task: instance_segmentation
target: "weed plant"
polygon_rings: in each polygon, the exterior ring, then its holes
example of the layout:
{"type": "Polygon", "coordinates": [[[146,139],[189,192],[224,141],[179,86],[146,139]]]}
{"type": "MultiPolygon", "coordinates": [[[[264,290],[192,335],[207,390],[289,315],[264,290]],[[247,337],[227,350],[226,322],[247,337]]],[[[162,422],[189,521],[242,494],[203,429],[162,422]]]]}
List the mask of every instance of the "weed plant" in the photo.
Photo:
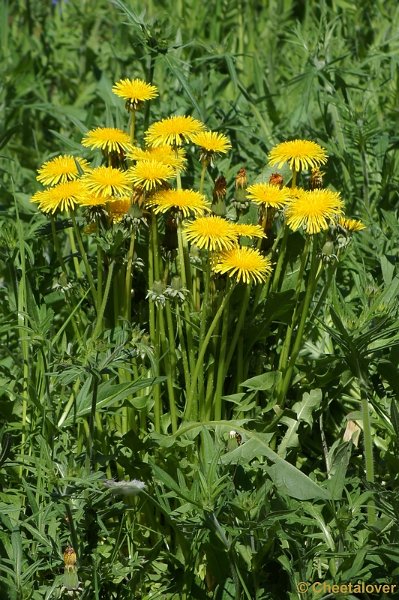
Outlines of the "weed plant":
{"type": "MultiPolygon", "coordinates": [[[[398,10],[395,2],[367,2],[360,7],[350,2],[213,2],[211,7],[190,2],[122,2],[61,0],[47,3],[1,2],[0,23],[3,121],[1,135],[1,218],[0,485],[0,597],[13,599],[88,598],[311,599],[317,592],[300,587],[301,582],[396,584],[399,571],[397,497],[399,415],[398,338],[397,103],[398,10]]],[[[363,588],[344,597],[372,598],[363,588]]]]}

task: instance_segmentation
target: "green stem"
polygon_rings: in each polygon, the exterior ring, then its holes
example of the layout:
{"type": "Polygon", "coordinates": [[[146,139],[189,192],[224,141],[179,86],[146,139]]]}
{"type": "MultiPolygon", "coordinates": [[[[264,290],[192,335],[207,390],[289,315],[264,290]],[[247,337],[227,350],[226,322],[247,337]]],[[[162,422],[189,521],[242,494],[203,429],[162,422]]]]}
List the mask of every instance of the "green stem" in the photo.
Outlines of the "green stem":
{"type": "MultiPolygon", "coordinates": [[[[156,433],[161,433],[161,425],[162,409],[161,394],[160,385],[156,384],[153,388],[154,402],[154,429],[156,433]]],[[[160,330],[160,315],[161,309],[157,307],[156,314],[156,331],[155,329],[156,341],[154,351],[154,362],[156,366],[154,375],[156,378],[159,374],[159,353],[161,333],[160,330]]]]}
{"type": "Polygon", "coordinates": [[[76,221],[75,216],[73,212],[70,212],[71,216],[73,227],[77,240],[79,248],[80,253],[82,257],[85,266],[86,274],[88,279],[91,292],[93,299],[94,304],[98,313],[97,298],[97,292],[92,273],[88,260],[87,256],[80,233],[80,231],[76,221]]]}
{"type": "Polygon", "coordinates": [[[283,268],[285,260],[286,251],[289,232],[288,226],[284,222],[283,229],[284,227],[283,236],[281,242],[280,250],[276,267],[273,278],[272,289],[273,292],[279,291],[281,287],[281,283],[283,272],[283,268]]]}
{"type": "Polygon", "coordinates": [[[127,257],[127,261],[125,279],[125,301],[124,305],[125,309],[124,314],[124,318],[129,321],[131,317],[131,306],[132,294],[131,290],[132,286],[132,269],[134,253],[135,239],[135,233],[132,231],[131,235],[128,253],[127,257]]]}
{"type": "Polygon", "coordinates": [[[200,181],[199,189],[199,193],[203,194],[204,184],[206,174],[209,161],[205,160],[202,160],[202,167],[200,181]]]}
{"type": "Polygon", "coordinates": [[[302,285],[302,279],[308,257],[310,244],[310,236],[306,236],[305,247],[301,257],[300,267],[298,271],[295,294],[296,298],[296,304],[292,315],[291,322],[287,329],[285,338],[281,350],[278,369],[282,372],[285,372],[290,351],[292,335],[296,325],[300,305],[299,298],[300,292],[302,285]]]}
{"type": "Polygon", "coordinates": [[[227,302],[223,314],[221,341],[218,357],[217,369],[216,390],[214,404],[214,418],[216,421],[222,419],[222,404],[223,386],[225,379],[226,354],[228,337],[229,315],[229,305],[227,302]]]}
{"type": "Polygon", "coordinates": [[[136,113],[133,109],[130,113],[130,121],[129,126],[130,140],[132,145],[134,145],[135,141],[135,133],[136,117],[136,113]]]}
{"type": "Polygon", "coordinates": [[[244,297],[241,303],[241,307],[237,323],[235,328],[233,337],[231,341],[229,349],[225,363],[225,375],[226,375],[236,348],[243,326],[247,309],[249,304],[251,289],[251,283],[245,286],[244,297]]]}
{"type": "Polygon", "coordinates": [[[78,257],[76,256],[77,252],[77,249],[74,236],[73,230],[69,227],[68,226],[67,232],[73,257],[73,261],[76,274],[77,277],[80,281],[83,277],[78,257]]]}
{"type": "Polygon", "coordinates": [[[177,410],[173,386],[174,386],[177,359],[176,359],[175,334],[169,300],[166,301],[165,308],[167,331],[169,365],[169,376],[173,393],[169,393],[169,401],[171,418],[172,430],[174,434],[177,430],[177,410]]]}
{"type": "Polygon", "coordinates": [[[306,291],[301,310],[301,315],[295,340],[287,368],[283,376],[282,383],[279,390],[278,399],[278,404],[282,409],[285,402],[285,398],[291,381],[294,367],[302,345],[302,341],[305,328],[307,322],[307,318],[311,302],[315,288],[318,263],[317,258],[317,248],[318,250],[317,240],[313,237],[312,241],[313,243],[310,269],[308,279],[306,285],[306,291]]]}
{"type": "Polygon", "coordinates": [[[208,330],[207,334],[201,346],[193,374],[190,390],[187,400],[185,410],[185,417],[189,419],[193,416],[191,415],[193,402],[196,391],[196,386],[200,370],[202,367],[204,356],[213,333],[220,319],[225,307],[228,302],[234,288],[234,286],[232,286],[223,299],[208,330]]]}
{"type": "Polygon", "coordinates": [[[111,261],[109,268],[107,278],[104,292],[101,305],[99,308],[97,316],[97,320],[94,332],[93,333],[93,339],[96,339],[100,333],[102,329],[103,325],[103,319],[107,303],[111,285],[114,267],[115,265],[114,261],[111,261]]]}
{"type": "MultiPolygon", "coordinates": [[[[366,480],[371,483],[374,483],[374,471],[373,448],[371,425],[369,405],[367,396],[364,390],[360,391],[362,396],[361,403],[363,425],[364,449],[366,473],[366,480]]],[[[376,523],[376,513],[375,506],[373,501],[369,501],[367,509],[368,515],[368,522],[370,526],[376,523]]]]}
{"type": "Polygon", "coordinates": [[[98,380],[96,376],[94,376],[93,381],[92,399],[91,406],[91,410],[89,424],[89,454],[90,464],[92,472],[95,470],[96,466],[94,447],[95,428],[96,410],[98,391],[98,380]]]}

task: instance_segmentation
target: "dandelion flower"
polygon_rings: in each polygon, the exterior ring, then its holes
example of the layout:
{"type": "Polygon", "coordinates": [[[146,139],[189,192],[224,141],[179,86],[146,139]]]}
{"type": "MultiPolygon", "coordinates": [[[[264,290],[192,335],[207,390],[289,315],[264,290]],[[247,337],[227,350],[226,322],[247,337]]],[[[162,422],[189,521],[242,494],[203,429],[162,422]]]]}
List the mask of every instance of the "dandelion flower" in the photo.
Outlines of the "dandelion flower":
{"type": "Polygon", "coordinates": [[[222,274],[226,274],[230,277],[234,278],[237,282],[243,282],[247,284],[252,283],[261,283],[265,281],[272,271],[271,260],[264,256],[257,250],[247,247],[236,247],[226,251],[219,255],[217,264],[213,268],[214,272],[222,274]]]}
{"type": "Polygon", "coordinates": [[[235,245],[238,237],[233,224],[222,218],[217,216],[210,216],[208,217],[200,217],[188,224],[185,229],[186,237],[190,241],[196,246],[200,248],[205,248],[211,251],[229,249],[235,245]]]}
{"type": "Polygon", "coordinates": [[[101,196],[123,195],[131,191],[132,175],[127,171],[122,171],[116,168],[104,166],[101,166],[94,169],[84,177],[84,181],[90,192],[96,195],[101,196]]]}
{"type": "Polygon", "coordinates": [[[124,196],[122,197],[116,197],[107,203],[107,211],[111,221],[116,223],[121,221],[127,214],[129,210],[132,203],[130,196],[124,196]]]}
{"type": "Polygon", "coordinates": [[[179,171],[183,169],[186,162],[186,155],[184,150],[180,148],[178,149],[174,149],[168,145],[164,145],[162,146],[144,149],[137,147],[131,147],[126,155],[128,159],[137,161],[140,160],[154,160],[170,166],[179,171]]]}
{"type": "Polygon", "coordinates": [[[316,143],[312,141],[302,140],[294,140],[279,144],[271,150],[268,157],[271,165],[277,165],[280,167],[287,161],[291,169],[296,171],[305,170],[316,167],[327,162],[327,155],[325,149],[320,146],[316,143]]]}
{"type": "Polygon", "coordinates": [[[286,210],[287,223],[290,228],[295,231],[302,226],[308,234],[314,234],[327,229],[329,225],[329,221],[342,213],[343,203],[338,192],[325,189],[318,189],[310,191],[302,191],[288,206],[286,210]]]}
{"type": "Polygon", "coordinates": [[[107,201],[107,197],[101,196],[97,196],[91,193],[88,193],[87,195],[83,197],[79,200],[79,204],[80,206],[89,207],[101,206],[105,205],[106,201],[107,201]]]}
{"type": "Polygon", "coordinates": [[[231,150],[231,144],[229,140],[225,135],[215,132],[203,131],[196,134],[191,137],[191,141],[196,145],[201,147],[203,155],[207,156],[211,156],[215,154],[223,154],[227,153],[230,148],[231,150]]]}
{"type": "Polygon", "coordinates": [[[93,130],[88,131],[81,142],[83,146],[93,148],[98,148],[104,151],[109,152],[121,153],[127,150],[130,145],[130,139],[129,135],[120,129],[114,128],[100,127],[93,130]]]}
{"type": "Polygon", "coordinates": [[[139,160],[136,165],[129,170],[132,177],[132,180],[135,185],[148,191],[152,190],[166,182],[166,181],[175,177],[175,170],[170,166],[154,160],[139,160]]]}
{"type": "Polygon", "coordinates": [[[178,116],[173,116],[154,123],[149,127],[145,136],[146,143],[152,146],[170,145],[175,146],[180,146],[186,141],[190,141],[194,135],[200,132],[205,126],[199,121],[190,116],[178,116]]]}
{"type": "Polygon", "coordinates": [[[58,210],[64,211],[69,210],[73,210],[77,205],[81,203],[88,194],[87,189],[81,180],[71,180],[49,188],[40,193],[39,204],[39,210],[45,213],[50,213],[54,214],[58,210]]]}
{"type": "Polygon", "coordinates": [[[266,236],[261,226],[257,224],[253,224],[236,223],[234,226],[235,230],[239,237],[256,238],[262,238],[266,237],[266,236]]]}
{"type": "Polygon", "coordinates": [[[154,206],[154,213],[164,213],[172,209],[180,210],[186,218],[192,214],[196,216],[203,215],[205,211],[210,211],[209,203],[206,201],[205,196],[198,192],[193,190],[181,190],[164,190],[157,193],[153,196],[148,203],[148,206],[154,206]]]}
{"type": "Polygon", "coordinates": [[[149,84],[142,80],[138,79],[130,80],[132,79],[122,79],[113,86],[112,90],[114,94],[126,100],[126,105],[128,109],[135,110],[139,107],[140,103],[155,98],[158,94],[156,86],[149,84]]]}
{"type": "Polygon", "coordinates": [[[360,220],[352,219],[344,217],[339,217],[337,222],[339,226],[348,231],[356,232],[359,231],[364,230],[366,227],[360,220]]]}
{"type": "Polygon", "coordinates": [[[70,155],[61,155],[44,163],[38,171],[37,180],[44,185],[50,186],[76,179],[80,176],[79,168],[83,171],[89,170],[89,164],[85,159],[78,157],[74,157],[70,155]]]}
{"type": "Polygon", "coordinates": [[[268,183],[257,183],[249,186],[247,189],[247,198],[248,198],[255,203],[265,207],[280,208],[289,202],[289,199],[292,194],[292,189],[285,187],[281,188],[268,183]]]}

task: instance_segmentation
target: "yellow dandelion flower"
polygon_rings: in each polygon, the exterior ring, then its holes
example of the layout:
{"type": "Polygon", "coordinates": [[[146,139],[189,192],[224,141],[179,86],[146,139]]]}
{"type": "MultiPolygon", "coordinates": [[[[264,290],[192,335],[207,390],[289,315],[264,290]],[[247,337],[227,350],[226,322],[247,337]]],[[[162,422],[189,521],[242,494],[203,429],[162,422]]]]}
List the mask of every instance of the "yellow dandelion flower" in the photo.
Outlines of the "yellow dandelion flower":
{"type": "Polygon", "coordinates": [[[73,209],[84,200],[88,193],[87,189],[81,179],[64,182],[49,188],[41,193],[39,201],[39,210],[45,213],[50,213],[54,214],[58,210],[64,211],[73,209]]]}
{"type": "Polygon", "coordinates": [[[253,224],[236,223],[234,226],[235,230],[239,237],[256,238],[262,238],[266,237],[266,236],[261,226],[257,224],[253,224]]]}
{"type": "Polygon", "coordinates": [[[186,161],[186,153],[182,148],[174,149],[170,146],[166,145],[162,145],[162,146],[144,149],[137,147],[131,147],[128,151],[126,155],[128,159],[137,161],[142,160],[154,160],[170,166],[179,171],[184,168],[186,161]]]}
{"type": "Polygon", "coordinates": [[[193,190],[164,190],[159,192],[152,196],[147,205],[154,207],[154,213],[164,213],[172,209],[180,210],[186,218],[192,214],[196,216],[200,216],[204,214],[204,212],[211,210],[209,203],[206,201],[205,196],[198,192],[193,190]]]}
{"type": "Polygon", "coordinates": [[[82,197],[79,201],[79,205],[85,207],[90,207],[101,206],[105,205],[106,201],[107,201],[107,197],[102,196],[98,196],[91,193],[88,193],[86,196],[82,197]]]}
{"type": "Polygon", "coordinates": [[[39,190],[41,191],[37,191],[31,198],[30,201],[33,203],[39,204],[43,201],[42,200],[46,198],[47,192],[49,190],[39,190]]]}
{"type": "Polygon", "coordinates": [[[127,171],[122,171],[116,168],[104,166],[101,166],[94,169],[83,178],[85,183],[92,194],[99,196],[123,195],[131,191],[132,175],[127,171]]]}
{"type": "Polygon", "coordinates": [[[186,237],[190,241],[196,246],[200,248],[205,248],[211,251],[229,249],[235,245],[238,237],[233,224],[222,218],[217,216],[211,216],[207,217],[200,217],[188,224],[185,229],[186,237]]]}
{"type": "Polygon", "coordinates": [[[128,149],[130,145],[130,139],[129,135],[120,129],[103,127],[99,127],[95,129],[88,131],[82,140],[82,145],[86,147],[94,148],[94,149],[98,148],[104,151],[109,152],[122,153],[128,149]]]}
{"type": "Polygon", "coordinates": [[[238,282],[243,282],[247,284],[252,283],[261,283],[265,281],[272,271],[272,267],[270,259],[262,255],[258,250],[247,247],[235,247],[220,254],[217,263],[213,268],[214,272],[222,274],[226,274],[238,282]]]}
{"type": "Polygon", "coordinates": [[[268,157],[270,165],[278,165],[280,168],[285,162],[289,163],[290,168],[296,171],[305,170],[316,167],[327,162],[327,155],[325,149],[320,146],[316,143],[312,141],[302,140],[292,140],[276,145],[270,152],[268,157]]]}
{"type": "Polygon", "coordinates": [[[107,203],[107,211],[110,218],[112,222],[120,222],[128,213],[129,209],[131,205],[131,198],[128,196],[124,196],[122,197],[118,197],[107,203]]]}
{"type": "Polygon", "coordinates": [[[88,162],[82,158],[69,155],[62,155],[45,162],[38,171],[37,180],[44,185],[49,186],[57,185],[57,184],[76,179],[80,176],[79,168],[83,171],[88,171],[90,167],[88,162]]]}
{"type": "Polygon", "coordinates": [[[307,233],[312,234],[328,229],[329,221],[342,213],[343,207],[343,203],[338,192],[325,189],[316,189],[311,191],[303,191],[297,195],[287,207],[286,212],[287,223],[290,228],[295,231],[301,227],[303,227],[307,233]]]}
{"type": "Polygon", "coordinates": [[[344,217],[339,217],[337,222],[339,226],[348,231],[352,231],[355,232],[360,231],[365,229],[366,227],[360,220],[352,219],[344,217]]]}
{"type": "Polygon", "coordinates": [[[267,207],[280,208],[289,202],[290,196],[292,196],[292,189],[285,187],[281,188],[275,185],[267,183],[257,183],[249,186],[247,189],[247,198],[248,198],[255,203],[267,207]]]}
{"type": "Polygon", "coordinates": [[[123,79],[115,83],[112,89],[113,93],[126,100],[126,105],[128,109],[135,110],[139,107],[140,103],[154,98],[159,95],[156,86],[149,84],[142,80],[138,79],[123,79]]]}
{"type": "Polygon", "coordinates": [[[166,182],[166,181],[175,177],[175,170],[170,166],[154,160],[139,160],[136,165],[129,170],[131,174],[133,183],[137,186],[149,191],[152,190],[166,182]]]}
{"type": "Polygon", "coordinates": [[[228,138],[224,135],[216,132],[206,131],[202,131],[192,136],[191,140],[195,145],[200,146],[203,152],[208,155],[219,154],[224,154],[228,152],[232,147],[230,142],[228,138]]]}
{"type": "Polygon", "coordinates": [[[186,141],[190,141],[194,135],[204,129],[204,124],[190,116],[186,116],[176,115],[154,123],[149,127],[145,136],[146,143],[151,146],[158,146],[167,145],[180,146],[186,141]]]}

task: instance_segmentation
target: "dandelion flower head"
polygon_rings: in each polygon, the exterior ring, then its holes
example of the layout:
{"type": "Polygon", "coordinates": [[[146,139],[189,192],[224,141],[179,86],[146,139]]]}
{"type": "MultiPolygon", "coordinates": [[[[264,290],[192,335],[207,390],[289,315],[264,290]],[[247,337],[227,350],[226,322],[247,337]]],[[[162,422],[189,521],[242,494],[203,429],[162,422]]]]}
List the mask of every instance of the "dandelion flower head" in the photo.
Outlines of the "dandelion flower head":
{"type": "Polygon", "coordinates": [[[142,102],[155,98],[158,94],[156,86],[149,84],[142,80],[138,79],[123,79],[114,84],[112,89],[113,93],[126,100],[127,107],[132,110],[136,110],[142,102]]]}
{"type": "Polygon", "coordinates": [[[104,166],[99,166],[83,177],[83,179],[90,192],[99,196],[104,196],[123,195],[130,192],[131,189],[132,177],[131,173],[116,168],[104,166]]]}
{"type": "Polygon", "coordinates": [[[146,143],[151,146],[158,146],[165,145],[180,146],[185,142],[191,140],[193,135],[197,134],[204,129],[203,123],[190,116],[184,116],[178,115],[163,119],[154,123],[149,127],[145,136],[146,143]]]}
{"type": "Polygon", "coordinates": [[[47,189],[35,195],[33,201],[39,203],[39,208],[42,212],[54,214],[58,210],[62,211],[73,210],[87,197],[88,191],[81,179],[76,179],[78,180],[67,181],[47,189]]]}
{"type": "Polygon", "coordinates": [[[37,180],[45,186],[51,186],[68,181],[76,179],[80,176],[80,170],[84,172],[90,169],[88,162],[85,159],[68,155],[61,155],[43,163],[43,164],[38,171],[37,180]]]}
{"type": "Polygon", "coordinates": [[[200,249],[204,248],[212,251],[217,250],[223,250],[233,247],[237,242],[237,234],[233,224],[222,218],[217,216],[209,216],[205,217],[200,217],[188,224],[185,229],[187,239],[200,249]]]}
{"type": "Polygon", "coordinates": [[[210,206],[204,195],[196,191],[188,189],[179,189],[177,190],[163,190],[153,195],[149,201],[147,206],[154,206],[154,213],[164,213],[173,209],[181,211],[184,217],[187,217],[191,215],[200,216],[210,211],[210,206]]]}
{"type": "Polygon", "coordinates": [[[155,160],[139,160],[137,164],[129,169],[134,185],[149,191],[153,190],[167,181],[175,177],[175,170],[170,166],[155,160]]]}
{"type": "Polygon", "coordinates": [[[327,229],[331,220],[342,213],[343,209],[343,203],[339,193],[326,189],[318,189],[310,191],[303,191],[287,206],[286,213],[287,224],[294,232],[302,226],[308,234],[314,234],[327,229]]]}
{"type": "Polygon", "coordinates": [[[191,140],[195,145],[200,146],[204,153],[209,154],[224,154],[228,152],[231,148],[231,144],[228,138],[224,135],[216,132],[206,131],[202,131],[192,136],[191,140]]]}
{"type": "Polygon", "coordinates": [[[120,129],[104,127],[100,127],[93,130],[88,131],[82,140],[82,145],[86,147],[94,148],[94,149],[98,148],[104,151],[109,152],[121,153],[126,151],[130,145],[130,139],[129,135],[120,129]]]}
{"type": "Polygon", "coordinates": [[[270,274],[272,270],[271,262],[269,258],[262,255],[258,250],[247,247],[234,247],[220,254],[217,262],[213,269],[215,273],[226,274],[238,282],[242,282],[247,284],[252,283],[261,283],[265,281],[270,274]]]}
{"type": "Polygon", "coordinates": [[[265,206],[265,207],[280,208],[289,202],[290,196],[292,194],[292,190],[286,187],[281,188],[275,185],[267,183],[257,183],[249,186],[247,189],[247,198],[257,204],[265,206]]]}
{"type": "Polygon", "coordinates": [[[287,161],[290,168],[296,171],[306,170],[317,167],[321,164],[325,164],[327,160],[326,150],[316,143],[312,141],[298,139],[281,143],[274,147],[270,152],[268,157],[270,165],[276,165],[280,168],[287,161]]]}
{"type": "Polygon", "coordinates": [[[360,220],[352,219],[344,217],[339,217],[337,222],[339,226],[348,231],[356,232],[364,230],[366,227],[360,220]]]}
{"type": "Polygon", "coordinates": [[[158,147],[152,147],[144,149],[134,146],[130,148],[126,155],[128,159],[137,161],[142,160],[154,160],[170,166],[179,171],[183,169],[186,162],[186,156],[185,151],[181,148],[174,149],[168,145],[163,145],[158,147]]]}
{"type": "Polygon", "coordinates": [[[120,222],[127,214],[131,205],[131,196],[122,196],[120,197],[115,197],[107,203],[107,210],[110,220],[114,223],[120,222]]]}
{"type": "Polygon", "coordinates": [[[236,223],[234,226],[235,230],[239,237],[256,238],[262,238],[266,237],[266,236],[261,226],[257,224],[236,223]]]}

